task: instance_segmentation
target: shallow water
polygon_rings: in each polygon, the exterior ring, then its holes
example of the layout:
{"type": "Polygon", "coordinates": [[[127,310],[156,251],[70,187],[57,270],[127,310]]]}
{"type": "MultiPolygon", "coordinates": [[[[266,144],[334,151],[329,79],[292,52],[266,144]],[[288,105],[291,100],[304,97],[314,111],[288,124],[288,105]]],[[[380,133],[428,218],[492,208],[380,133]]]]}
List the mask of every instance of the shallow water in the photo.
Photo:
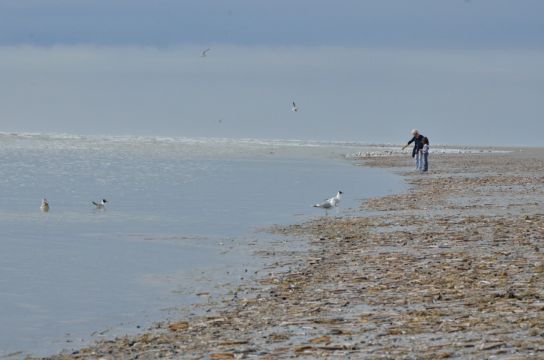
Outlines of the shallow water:
{"type": "Polygon", "coordinates": [[[20,350],[40,355],[80,346],[88,341],[96,331],[111,329],[108,334],[119,334],[132,332],[166,316],[165,311],[195,301],[194,292],[237,279],[248,268],[257,268],[265,261],[252,255],[254,247],[255,230],[268,225],[298,222],[324,214],[310,205],[341,190],[346,194],[341,208],[357,207],[360,199],[395,192],[405,188],[401,179],[381,170],[356,167],[341,159],[343,154],[364,150],[361,145],[287,141],[61,136],[0,134],[0,315],[0,355],[20,350]],[[95,211],[90,202],[104,197],[109,200],[106,211],[95,211]],[[40,213],[41,197],[48,197],[51,207],[50,213],[40,213]]]}

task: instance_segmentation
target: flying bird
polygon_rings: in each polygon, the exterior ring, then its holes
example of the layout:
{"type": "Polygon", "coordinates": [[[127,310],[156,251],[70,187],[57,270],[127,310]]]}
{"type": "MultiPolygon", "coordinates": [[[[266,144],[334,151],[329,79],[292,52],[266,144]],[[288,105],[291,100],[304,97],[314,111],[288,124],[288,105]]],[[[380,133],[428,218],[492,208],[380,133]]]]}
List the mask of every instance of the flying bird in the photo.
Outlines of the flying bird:
{"type": "Polygon", "coordinates": [[[208,48],[206,49],[201,53],[201,57],[207,57],[207,53],[212,49],[208,48]]]}
{"type": "Polygon", "coordinates": [[[328,199],[321,203],[315,204],[314,207],[321,208],[325,210],[327,215],[328,214],[328,210],[336,207],[339,205],[343,192],[339,190],[335,196],[328,199]]]}
{"type": "Polygon", "coordinates": [[[102,199],[101,202],[97,203],[93,201],[92,204],[95,205],[96,209],[99,210],[103,210],[105,209],[105,205],[107,202],[107,200],[106,199],[102,199]]]}
{"type": "Polygon", "coordinates": [[[48,201],[45,197],[42,201],[42,203],[40,207],[41,211],[44,212],[48,212],[50,208],[49,205],[48,201]]]}
{"type": "Polygon", "coordinates": [[[290,109],[294,112],[298,112],[299,108],[297,107],[295,102],[293,100],[292,105],[292,109],[290,109]]]}

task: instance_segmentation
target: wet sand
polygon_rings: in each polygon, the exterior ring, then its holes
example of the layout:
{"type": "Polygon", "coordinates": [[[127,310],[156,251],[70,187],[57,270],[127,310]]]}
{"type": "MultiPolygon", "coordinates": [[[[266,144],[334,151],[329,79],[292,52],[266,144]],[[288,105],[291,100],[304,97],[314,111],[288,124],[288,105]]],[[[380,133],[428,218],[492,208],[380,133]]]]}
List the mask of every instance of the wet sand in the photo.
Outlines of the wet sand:
{"type": "Polygon", "coordinates": [[[210,359],[365,358],[489,358],[512,359],[544,358],[544,150],[525,149],[507,154],[431,155],[431,173],[423,174],[412,171],[409,156],[372,157],[358,160],[367,166],[383,167],[402,174],[412,187],[407,193],[372,199],[362,204],[365,216],[326,217],[304,224],[271,229],[274,233],[308,238],[310,251],[284,249],[285,257],[256,282],[249,282],[239,287],[219,304],[201,305],[204,315],[182,318],[178,322],[157,324],[157,329],[138,336],[103,341],[92,347],[55,356],[50,359],[210,359]]]}

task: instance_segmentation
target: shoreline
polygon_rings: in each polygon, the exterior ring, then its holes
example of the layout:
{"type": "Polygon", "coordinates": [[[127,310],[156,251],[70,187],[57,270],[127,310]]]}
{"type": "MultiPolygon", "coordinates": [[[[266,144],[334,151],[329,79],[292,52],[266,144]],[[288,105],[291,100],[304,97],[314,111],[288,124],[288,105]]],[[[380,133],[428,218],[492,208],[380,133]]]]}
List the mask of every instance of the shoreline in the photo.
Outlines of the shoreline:
{"type": "Polygon", "coordinates": [[[539,149],[525,149],[511,153],[487,154],[435,155],[431,160],[431,173],[422,175],[411,170],[408,155],[361,159],[365,166],[387,168],[402,175],[412,187],[405,193],[370,199],[361,206],[369,216],[359,217],[320,218],[303,224],[275,228],[273,232],[288,236],[305,236],[310,242],[308,254],[289,253],[290,260],[280,265],[282,270],[272,269],[258,284],[248,283],[238,287],[233,296],[204,316],[184,319],[170,324],[157,324],[157,330],[139,335],[108,340],[70,354],[55,355],[48,359],[187,358],[235,359],[240,358],[289,358],[305,355],[313,357],[358,357],[369,358],[420,357],[425,358],[510,356],[535,357],[544,355],[544,260],[543,252],[544,218],[542,207],[544,181],[539,170],[544,168],[544,152],[539,149]],[[520,330],[512,331],[513,323],[520,330]]]}
{"type": "MultiPolygon", "coordinates": [[[[142,333],[158,321],[174,320],[187,314],[192,315],[190,304],[201,300],[207,303],[211,296],[195,294],[231,291],[241,278],[248,279],[246,262],[258,262],[257,269],[265,267],[253,253],[262,247],[251,243],[266,235],[254,232],[258,229],[274,225],[299,223],[325,213],[310,206],[341,184],[342,191],[364,198],[383,195],[405,188],[401,179],[384,170],[356,167],[344,158],[342,149],[317,147],[310,156],[311,149],[257,146],[258,152],[248,151],[240,146],[226,147],[222,156],[215,147],[170,146],[164,142],[158,154],[154,146],[137,142],[112,145],[102,141],[86,143],[34,139],[21,144],[3,142],[8,176],[3,187],[5,202],[0,210],[0,220],[5,234],[3,243],[7,250],[2,260],[6,268],[1,316],[5,324],[0,341],[0,357],[23,350],[23,355],[42,357],[90,346],[95,340],[142,333]],[[111,201],[106,212],[95,212],[87,206],[95,195],[100,194],[111,201]],[[40,190],[28,185],[20,189],[20,179],[40,179],[47,173],[40,190]],[[43,197],[51,199],[51,213],[43,214],[34,203],[43,197]],[[41,157],[55,160],[51,162],[40,161],[41,157]],[[63,151],[67,145],[75,151],[63,151]]],[[[358,208],[360,201],[354,196],[343,199],[342,208],[358,208]]]]}

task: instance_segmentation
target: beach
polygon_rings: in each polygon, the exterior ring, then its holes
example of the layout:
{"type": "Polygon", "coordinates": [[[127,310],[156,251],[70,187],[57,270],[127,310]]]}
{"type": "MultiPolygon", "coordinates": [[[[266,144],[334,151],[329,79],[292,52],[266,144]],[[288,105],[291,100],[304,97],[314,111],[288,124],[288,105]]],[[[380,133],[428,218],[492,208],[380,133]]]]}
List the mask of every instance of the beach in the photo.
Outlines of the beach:
{"type": "Polygon", "coordinates": [[[544,359],[544,164],[543,123],[544,1],[345,1],[334,3],[314,1],[116,1],[0,0],[0,293],[0,360],[313,359],[544,359]]]}
{"type": "Polygon", "coordinates": [[[365,215],[330,216],[295,225],[273,227],[268,231],[285,236],[306,238],[310,245],[308,250],[284,248],[283,257],[256,280],[241,284],[220,303],[207,307],[202,314],[156,324],[153,329],[139,335],[106,340],[84,349],[51,357],[50,359],[151,359],[160,358],[213,359],[360,358],[490,358],[513,359],[542,358],[544,354],[544,218],[542,206],[544,198],[544,151],[540,149],[509,149],[504,153],[432,154],[430,174],[415,172],[408,156],[366,157],[356,161],[365,166],[385,168],[402,175],[411,186],[407,192],[368,200],[361,205],[365,215]]]}
{"type": "Polygon", "coordinates": [[[351,195],[343,199],[341,209],[331,210],[330,215],[358,209],[361,199],[396,193],[407,188],[402,178],[385,170],[354,166],[344,155],[361,150],[384,149],[356,144],[280,140],[91,136],[52,134],[0,134],[0,209],[1,246],[0,261],[0,358],[10,354],[45,356],[88,346],[98,340],[138,334],[158,321],[170,321],[199,312],[192,304],[212,304],[233,292],[238,284],[261,277],[266,267],[281,260],[285,249],[308,248],[305,239],[289,239],[259,230],[276,224],[296,224],[321,216],[325,212],[311,205],[340,189],[351,195]],[[97,210],[90,201],[108,200],[104,210],[97,210]],[[46,214],[39,208],[42,198],[48,198],[50,209],[46,214]]]}

